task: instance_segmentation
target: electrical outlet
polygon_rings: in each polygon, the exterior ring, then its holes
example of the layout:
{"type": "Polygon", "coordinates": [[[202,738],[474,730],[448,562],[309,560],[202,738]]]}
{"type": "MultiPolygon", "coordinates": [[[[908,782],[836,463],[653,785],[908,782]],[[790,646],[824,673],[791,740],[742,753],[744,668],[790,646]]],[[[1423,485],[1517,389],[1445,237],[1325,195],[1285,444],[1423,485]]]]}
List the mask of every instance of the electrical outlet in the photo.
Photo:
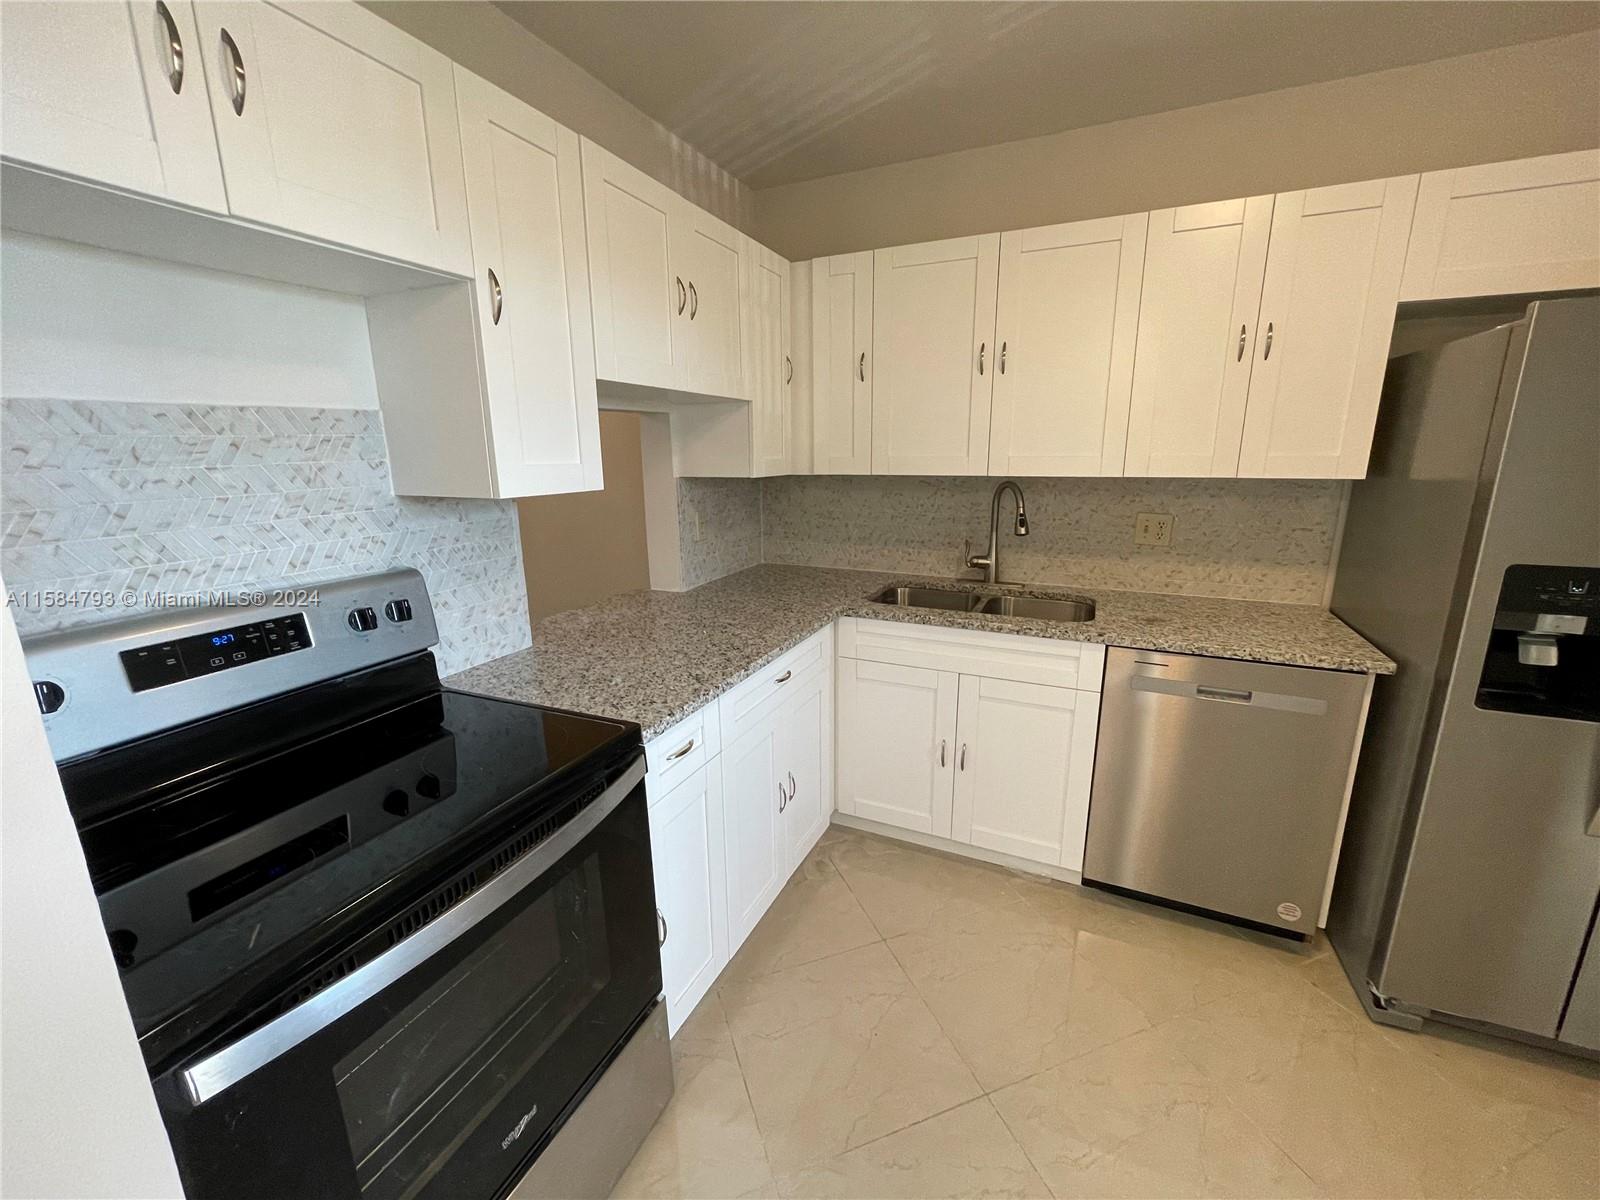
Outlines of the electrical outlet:
{"type": "Polygon", "coordinates": [[[1140,513],[1136,517],[1134,540],[1136,545],[1165,547],[1170,546],[1173,532],[1174,518],[1172,514],[1140,513]]]}

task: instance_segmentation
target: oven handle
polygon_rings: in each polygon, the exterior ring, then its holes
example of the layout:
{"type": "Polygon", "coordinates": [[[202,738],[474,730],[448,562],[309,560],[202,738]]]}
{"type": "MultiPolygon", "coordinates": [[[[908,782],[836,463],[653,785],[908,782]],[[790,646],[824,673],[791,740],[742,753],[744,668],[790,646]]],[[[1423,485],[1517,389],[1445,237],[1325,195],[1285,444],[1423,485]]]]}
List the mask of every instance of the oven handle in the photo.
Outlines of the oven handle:
{"type": "Polygon", "coordinates": [[[179,1077],[192,1104],[199,1106],[298,1046],[398,980],[507,903],[595,829],[643,780],[646,770],[643,754],[596,800],[542,844],[429,924],[309,999],[183,1071],[179,1077]]]}

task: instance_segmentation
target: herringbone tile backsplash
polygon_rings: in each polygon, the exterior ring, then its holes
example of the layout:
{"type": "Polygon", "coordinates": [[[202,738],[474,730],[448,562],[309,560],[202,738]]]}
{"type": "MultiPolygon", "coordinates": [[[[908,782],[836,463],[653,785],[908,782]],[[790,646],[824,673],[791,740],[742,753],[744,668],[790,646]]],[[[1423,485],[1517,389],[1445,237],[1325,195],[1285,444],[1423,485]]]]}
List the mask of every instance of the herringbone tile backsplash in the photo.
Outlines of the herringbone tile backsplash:
{"type": "Polygon", "coordinates": [[[0,399],[0,571],[9,595],[30,602],[13,608],[22,635],[130,613],[129,608],[46,605],[25,591],[185,595],[246,586],[312,582],[408,565],[424,575],[439,620],[439,666],[445,674],[524,647],[531,640],[514,504],[510,502],[396,497],[392,493],[379,412],[372,410],[0,399]]]}

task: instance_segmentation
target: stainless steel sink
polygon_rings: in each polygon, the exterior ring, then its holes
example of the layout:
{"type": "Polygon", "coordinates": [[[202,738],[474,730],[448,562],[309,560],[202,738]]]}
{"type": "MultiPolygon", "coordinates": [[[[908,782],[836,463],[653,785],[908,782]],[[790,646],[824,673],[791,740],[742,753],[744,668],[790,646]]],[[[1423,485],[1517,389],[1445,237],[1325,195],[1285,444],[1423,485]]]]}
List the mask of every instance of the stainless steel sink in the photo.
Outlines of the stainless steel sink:
{"type": "Polygon", "coordinates": [[[974,611],[984,598],[973,592],[923,587],[900,586],[887,588],[872,598],[874,602],[903,607],[915,607],[967,612],[974,611]]]}
{"type": "Polygon", "coordinates": [[[1011,616],[1065,622],[1082,622],[1094,619],[1095,609],[1093,601],[1076,599],[1054,599],[926,587],[900,586],[887,588],[872,598],[874,602],[902,607],[914,607],[999,616],[1011,616]]]}
{"type": "Polygon", "coordinates": [[[1082,622],[1092,620],[1095,615],[1095,604],[1090,600],[991,595],[983,599],[981,605],[976,611],[986,615],[1011,616],[1063,622],[1082,622]]]}

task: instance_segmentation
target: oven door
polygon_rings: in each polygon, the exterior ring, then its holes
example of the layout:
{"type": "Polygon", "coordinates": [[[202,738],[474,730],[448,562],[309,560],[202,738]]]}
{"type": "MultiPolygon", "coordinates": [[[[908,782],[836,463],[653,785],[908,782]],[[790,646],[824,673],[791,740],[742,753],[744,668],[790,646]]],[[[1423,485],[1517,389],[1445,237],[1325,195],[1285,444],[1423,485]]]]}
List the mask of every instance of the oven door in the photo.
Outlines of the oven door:
{"type": "Polygon", "coordinates": [[[497,1196],[533,1160],[652,1007],[661,988],[642,756],[606,792],[550,837],[416,932],[309,999],[213,1053],[179,1065],[154,1081],[190,1200],[303,1197],[362,1197],[368,1200],[497,1196]]]}

